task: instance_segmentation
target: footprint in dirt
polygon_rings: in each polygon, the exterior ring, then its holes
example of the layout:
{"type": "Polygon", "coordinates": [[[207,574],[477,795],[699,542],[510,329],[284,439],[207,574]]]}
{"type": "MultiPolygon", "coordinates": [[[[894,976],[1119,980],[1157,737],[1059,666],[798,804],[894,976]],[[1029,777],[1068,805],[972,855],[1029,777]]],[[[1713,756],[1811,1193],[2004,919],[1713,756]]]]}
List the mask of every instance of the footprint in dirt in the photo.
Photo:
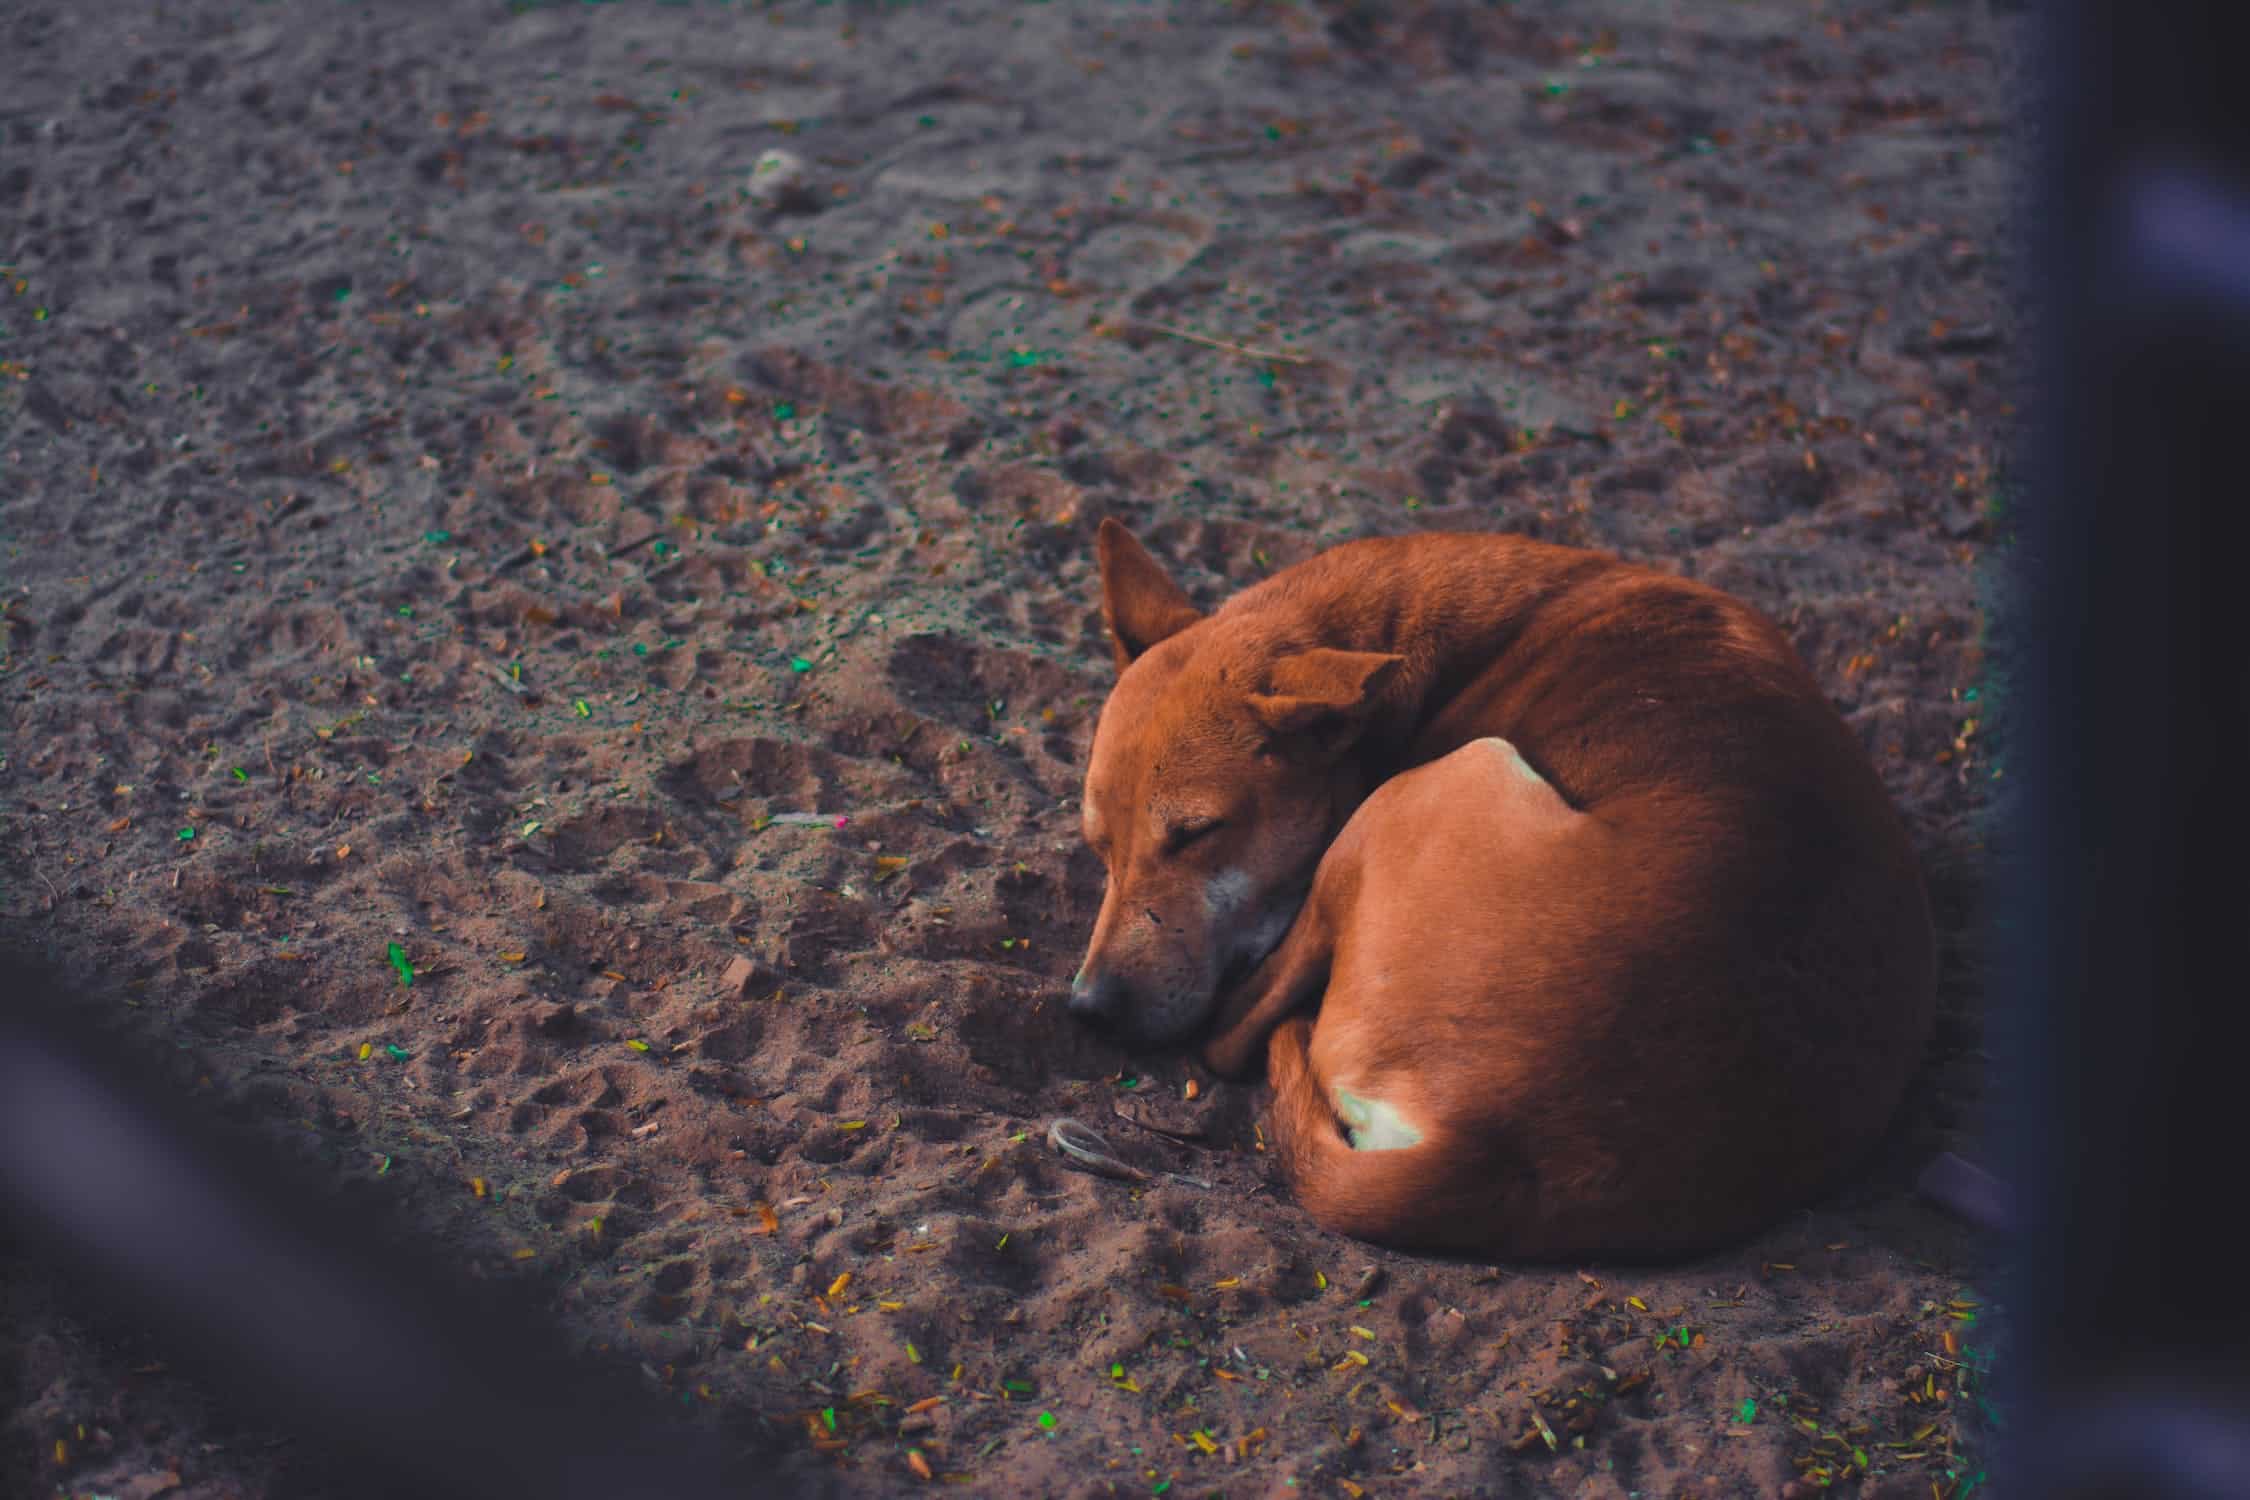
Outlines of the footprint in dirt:
{"type": "Polygon", "coordinates": [[[598,867],[626,846],[647,843],[662,827],[662,819],[656,811],[640,806],[614,805],[556,823],[549,848],[555,870],[577,874],[598,867]]]}
{"type": "Polygon", "coordinates": [[[886,666],[888,680],[904,702],[957,728],[988,734],[1001,715],[1018,724],[1051,708],[1058,716],[1081,699],[1098,695],[1104,690],[1091,674],[1058,660],[1007,647],[987,647],[948,633],[912,635],[894,646],[886,666]]]}
{"type": "Polygon", "coordinates": [[[825,749],[768,737],[743,737],[708,743],[659,774],[658,785],[665,793],[691,806],[706,807],[745,798],[770,804],[773,810],[818,811],[834,805],[847,786],[862,795],[867,766],[849,761],[825,749]]]}
{"type": "Polygon", "coordinates": [[[590,446],[603,455],[604,462],[618,474],[636,476],[647,468],[691,468],[709,461],[715,454],[715,444],[678,426],[668,425],[650,414],[634,412],[600,419],[591,424],[594,437],[590,446]]]}
{"type": "Polygon", "coordinates": [[[1316,553],[1319,544],[1299,530],[1221,517],[1184,519],[1148,529],[1147,542],[1167,556],[1206,570],[1218,580],[1214,595],[1222,599],[1316,553]]]}
{"type": "Polygon", "coordinates": [[[1195,216],[1158,213],[1124,217],[1091,230],[1069,253],[1067,279],[1074,284],[1098,288],[1110,293],[1136,293],[1174,278],[1192,264],[1211,241],[1212,225],[1195,216]]]}

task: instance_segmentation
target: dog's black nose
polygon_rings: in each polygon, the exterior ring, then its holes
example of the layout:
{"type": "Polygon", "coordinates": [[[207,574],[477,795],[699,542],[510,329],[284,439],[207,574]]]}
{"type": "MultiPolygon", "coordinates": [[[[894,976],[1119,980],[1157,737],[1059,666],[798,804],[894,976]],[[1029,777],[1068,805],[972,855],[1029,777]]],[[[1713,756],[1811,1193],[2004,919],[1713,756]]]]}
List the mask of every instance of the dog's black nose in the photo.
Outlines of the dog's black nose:
{"type": "Polygon", "coordinates": [[[1114,1022],[1122,1006],[1124,994],[1122,985],[1111,975],[1083,968],[1072,982],[1067,1008],[1070,1014],[1079,1021],[1104,1026],[1114,1022]]]}

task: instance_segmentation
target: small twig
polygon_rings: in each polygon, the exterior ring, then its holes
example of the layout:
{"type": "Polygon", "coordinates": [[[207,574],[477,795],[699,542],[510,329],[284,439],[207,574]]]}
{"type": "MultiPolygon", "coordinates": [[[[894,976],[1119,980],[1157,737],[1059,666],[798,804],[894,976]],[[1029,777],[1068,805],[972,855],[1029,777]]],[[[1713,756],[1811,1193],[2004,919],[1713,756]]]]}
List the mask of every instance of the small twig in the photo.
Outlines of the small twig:
{"type": "Polygon", "coordinates": [[[1073,1119],[1061,1117],[1051,1123],[1047,1136],[1048,1144],[1072,1163],[1093,1174],[1144,1184],[1159,1176],[1208,1190],[1209,1183],[1177,1173],[1152,1174],[1123,1161],[1112,1152],[1105,1138],[1091,1128],[1073,1119]]]}
{"type": "Polygon", "coordinates": [[[1077,1121],[1064,1117],[1052,1121],[1047,1136],[1048,1144],[1075,1164],[1092,1173],[1127,1181],[1144,1182],[1150,1180],[1150,1174],[1125,1162],[1114,1155],[1101,1135],[1077,1121]]]}
{"type": "Polygon", "coordinates": [[[615,560],[631,553],[649,544],[658,538],[661,533],[660,529],[652,530],[636,539],[612,548],[606,554],[607,560],[615,560]]]}
{"type": "Polygon", "coordinates": [[[507,670],[496,663],[487,662],[487,664],[503,685],[511,691],[519,695],[524,693],[525,689],[521,682],[511,676],[507,670]]]}
{"type": "Polygon", "coordinates": [[[1203,1130],[1181,1131],[1147,1122],[1125,1112],[1120,1103],[1113,1101],[1112,1112],[1115,1117],[1139,1128],[1186,1144],[1198,1144],[1207,1137],[1203,1130]]]}
{"type": "Polygon", "coordinates": [[[1212,338],[1149,320],[1134,318],[1133,322],[1147,329],[1198,344],[1250,358],[1296,364],[1311,363],[1312,356],[1258,350],[1250,347],[1212,338]]]}

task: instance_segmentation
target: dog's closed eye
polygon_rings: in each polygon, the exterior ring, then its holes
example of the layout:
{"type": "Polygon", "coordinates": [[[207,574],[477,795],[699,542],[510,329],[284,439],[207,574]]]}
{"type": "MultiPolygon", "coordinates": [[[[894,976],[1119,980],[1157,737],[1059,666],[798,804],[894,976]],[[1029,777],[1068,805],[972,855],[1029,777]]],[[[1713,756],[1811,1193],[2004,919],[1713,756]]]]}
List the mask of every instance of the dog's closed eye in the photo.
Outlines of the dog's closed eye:
{"type": "Polygon", "coordinates": [[[1177,852],[1223,827],[1225,819],[1216,817],[1199,817],[1179,820],[1166,828],[1163,843],[1166,852],[1177,852]]]}

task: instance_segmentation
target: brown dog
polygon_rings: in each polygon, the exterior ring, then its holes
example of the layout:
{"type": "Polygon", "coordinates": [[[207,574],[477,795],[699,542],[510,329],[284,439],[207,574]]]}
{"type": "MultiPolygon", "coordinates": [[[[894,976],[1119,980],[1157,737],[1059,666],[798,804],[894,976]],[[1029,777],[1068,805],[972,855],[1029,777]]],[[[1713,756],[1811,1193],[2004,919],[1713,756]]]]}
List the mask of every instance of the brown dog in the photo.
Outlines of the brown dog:
{"type": "Polygon", "coordinates": [[[1347,543],[1272,577],[1204,617],[1124,527],[1109,519],[1098,536],[1104,610],[1122,673],[1097,726],[1084,801],[1085,835],[1107,863],[1108,886],[1070,1007],[1138,1042],[1181,1042],[1202,1031],[1208,1065],[1237,1076],[1266,1054],[1278,1150],[1300,1198],[1322,1225],[1375,1242],[1520,1259],[1680,1255],[1742,1237],[1831,1184],[1883,1131],[1932,1026],[1934,949],[1919,866],[1869,758],[1777,628],[1754,609],[1711,588],[1603,555],[1499,535],[1433,534],[1347,543]]]}

